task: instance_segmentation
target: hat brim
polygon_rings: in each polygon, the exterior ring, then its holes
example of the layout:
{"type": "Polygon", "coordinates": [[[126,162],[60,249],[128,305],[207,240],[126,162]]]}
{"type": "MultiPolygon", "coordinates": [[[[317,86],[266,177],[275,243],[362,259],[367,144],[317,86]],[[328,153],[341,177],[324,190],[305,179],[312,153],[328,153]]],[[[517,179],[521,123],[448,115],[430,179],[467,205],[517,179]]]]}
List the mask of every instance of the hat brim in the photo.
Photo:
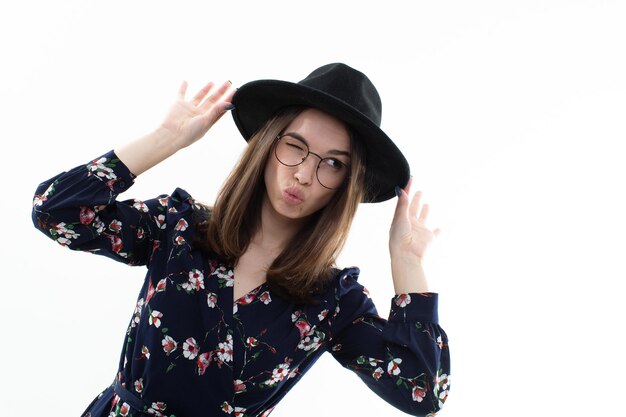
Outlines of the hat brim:
{"type": "Polygon", "coordinates": [[[350,105],[325,93],[300,84],[277,80],[257,80],[245,84],[237,90],[232,100],[235,108],[231,111],[235,124],[246,141],[283,107],[296,105],[316,108],[332,115],[343,121],[351,128],[357,139],[363,144],[366,151],[366,180],[369,196],[362,202],[383,202],[396,196],[395,186],[405,187],[409,181],[410,173],[408,162],[394,143],[374,122],[350,105]]]}

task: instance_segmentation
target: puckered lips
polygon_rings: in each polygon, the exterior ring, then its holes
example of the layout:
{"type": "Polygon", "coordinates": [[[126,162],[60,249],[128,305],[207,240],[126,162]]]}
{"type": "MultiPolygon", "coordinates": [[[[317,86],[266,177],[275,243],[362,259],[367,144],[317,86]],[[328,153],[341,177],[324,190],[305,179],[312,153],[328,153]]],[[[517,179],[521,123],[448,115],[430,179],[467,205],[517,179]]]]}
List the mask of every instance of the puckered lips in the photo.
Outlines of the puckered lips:
{"type": "Polygon", "coordinates": [[[283,199],[287,205],[297,205],[301,203],[305,200],[304,193],[297,187],[293,186],[288,188],[283,191],[283,199]]]}

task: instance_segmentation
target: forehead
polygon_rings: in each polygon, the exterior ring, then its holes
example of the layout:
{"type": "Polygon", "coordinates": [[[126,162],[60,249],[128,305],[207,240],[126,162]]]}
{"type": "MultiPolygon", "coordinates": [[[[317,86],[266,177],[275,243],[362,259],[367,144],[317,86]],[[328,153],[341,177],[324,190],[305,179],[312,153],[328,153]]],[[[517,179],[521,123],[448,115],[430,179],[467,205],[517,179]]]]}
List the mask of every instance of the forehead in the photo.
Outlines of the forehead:
{"type": "Polygon", "coordinates": [[[349,150],[350,146],[350,136],[348,128],[342,121],[331,115],[322,111],[315,109],[306,109],[295,118],[286,128],[283,132],[296,132],[306,139],[310,146],[325,149],[349,150]]]}

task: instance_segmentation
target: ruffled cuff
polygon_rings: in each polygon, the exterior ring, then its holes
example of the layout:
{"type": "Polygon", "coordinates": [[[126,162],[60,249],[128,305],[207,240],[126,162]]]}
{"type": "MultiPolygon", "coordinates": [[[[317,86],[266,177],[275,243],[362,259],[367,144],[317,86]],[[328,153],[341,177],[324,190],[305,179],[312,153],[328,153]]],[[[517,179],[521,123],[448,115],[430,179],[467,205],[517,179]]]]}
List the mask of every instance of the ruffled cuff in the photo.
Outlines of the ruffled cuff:
{"type": "Polygon", "coordinates": [[[113,150],[112,150],[97,158],[85,165],[89,176],[93,176],[100,180],[115,194],[120,194],[132,186],[136,177],[128,168],[117,156],[113,150]]]}
{"type": "Polygon", "coordinates": [[[420,322],[438,324],[438,293],[416,293],[400,294],[393,297],[391,301],[391,307],[388,322],[393,323],[420,322]]]}

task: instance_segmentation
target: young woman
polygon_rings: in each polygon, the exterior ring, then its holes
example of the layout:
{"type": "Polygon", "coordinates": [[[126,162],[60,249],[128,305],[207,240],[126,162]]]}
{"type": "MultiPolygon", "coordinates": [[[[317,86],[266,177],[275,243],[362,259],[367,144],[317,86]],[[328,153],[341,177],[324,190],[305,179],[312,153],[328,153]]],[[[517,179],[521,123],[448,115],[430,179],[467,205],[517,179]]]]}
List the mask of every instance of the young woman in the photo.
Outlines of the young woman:
{"type": "Polygon", "coordinates": [[[185,100],[186,82],[181,86],[178,99],[160,126],[150,134],[38,185],[33,205],[33,220],[38,229],[67,248],[97,253],[131,265],[146,264],[148,271],[127,331],[117,375],[112,383],[88,407],[82,416],[267,416],[279,401],[324,352],[329,352],[345,367],[357,373],[367,386],[395,407],[414,415],[432,415],[443,405],[449,390],[449,357],[447,337],[437,322],[437,294],[429,292],[421,261],[435,233],[425,226],[428,206],[420,206],[419,191],[409,204],[409,168],[404,156],[380,128],[381,103],[375,88],[365,75],[344,64],[329,64],[317,69],[299,83],[271,80],[253,81],[236,90],[228,82],[216,87],[210,82],[189,101],[185,100]],[[248,146],[211,208],[202,206],[182,189],[147,201],[116,201],[116,196],[130,187],[137,176],[198,139],[229,109],[248,146]],[[389,240],[395,294],[388,321],[379,316],[365,288],[358,283],[358,268],[335,269],[335,263],[359,203],[384,201],[397,196],[398,200],[389,240]]]}

